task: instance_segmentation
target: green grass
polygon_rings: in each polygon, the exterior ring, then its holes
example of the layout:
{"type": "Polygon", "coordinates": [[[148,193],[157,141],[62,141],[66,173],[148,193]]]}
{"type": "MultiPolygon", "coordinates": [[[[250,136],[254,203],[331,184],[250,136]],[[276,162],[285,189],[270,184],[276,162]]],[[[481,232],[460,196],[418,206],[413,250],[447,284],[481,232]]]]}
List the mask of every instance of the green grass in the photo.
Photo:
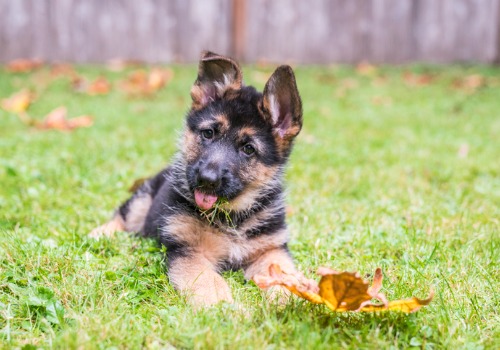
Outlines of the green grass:
{"type": "MultiPolygon", "coordinates": [[[[120,234],[116,240],[93,241],[86,234],[108,218],[114,207],[127,197],[127,189],[135,180],[160,170],[171,159],[190,99],[189,90],[197,69],[193,66],[174,67],[175,79],[153,99],[129,98],[115,88],[109,95],[92,97],[72,92],[65,78],[50,81],[46,70],[25,74],[11,74],[0,68],[0,98],[27,86],[38,90],[38,98],[29,110],[30,115],[40,118],[58,105],[66,105],[71,115],[90,114],[96,117],[94,126],[69,133],[36,130],[22,124],[15,116],[0,110],[0,348],[83,348],[124,348],[277,349],[388,348],[463,349],[497,348],[500,342],[500,68],[476,67],[416,67],[380,68],[371,76],[361,75],[350,67],[297,67],[297,78],[304,104],[304,129],[298,139],[287,174],[291,248],[300,269],[311,278],[319,265],[368,274],[380,265],[385,272],[384,291],[389,298],[426,297],[432,287],[436,292],[433,303],[414,314],[334,314],[324,307],[294,299],[286,308],[268,304],[256,285],[245,281],[240,271],[224,274],[243,312],[227,304],[195,313],[169,284],[165,274],[163,254],[154,242],[120,234]],[[453,87],[455,80],[472,74],[484,75],[486,84],[472,92],[453,87]],[[434,76],[432,83],[411,87],[401,78],[406,70],[434,76]],[[468,149],[466,156],[459,156],[460,149],[468,149]]],[[[246,81],[261,89],[272,67],[245,67],[246,81]]],[[[115,82],[127,73],[110,73],[104,67],[81,67],[79,72],[92,78],[102,73],[115,82]]]]}

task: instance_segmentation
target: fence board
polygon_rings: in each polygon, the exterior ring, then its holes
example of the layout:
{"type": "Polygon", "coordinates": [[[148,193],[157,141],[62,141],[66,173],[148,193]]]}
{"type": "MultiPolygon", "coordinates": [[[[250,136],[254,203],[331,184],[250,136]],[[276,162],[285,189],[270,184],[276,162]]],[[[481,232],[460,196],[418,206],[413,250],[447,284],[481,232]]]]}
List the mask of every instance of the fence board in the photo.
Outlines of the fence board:
{"type": "Polygon", "coordinates": [[[236,53],[246,61],[267,61],[317,63],[370,61],[388,63],[419,61],[428,62],[444,62],[471,61],[489,63],[500,60],[500,0],[309,0],[140,0],[0,0],[0,62],[22,57],[35,57],[50,61],[100,62],[115,58],[135,59],[153,62],[196,61],[201,50],[206,49],[224,53],[236,53]],[[242,23],[232,22],[233,1],[243,3],[244,13],[239,12],[242,23]]]}

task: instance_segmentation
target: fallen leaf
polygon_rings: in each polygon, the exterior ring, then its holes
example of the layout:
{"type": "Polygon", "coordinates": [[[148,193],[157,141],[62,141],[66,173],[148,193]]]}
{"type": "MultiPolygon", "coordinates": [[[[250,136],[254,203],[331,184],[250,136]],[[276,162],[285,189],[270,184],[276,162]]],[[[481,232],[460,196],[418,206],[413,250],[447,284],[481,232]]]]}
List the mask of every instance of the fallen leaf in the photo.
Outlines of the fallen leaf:
{"type": "Polygon", "coordinates": [[[301,273],[295,272],[291,274],[282,271],[278,265],[272,264],[267,275],[260,275],[254,276],[255,283],[262,288],[268,288],[275,285],[280,285],[285,287],[293,293],[316,304],[324,303],[327,307],[336,312],[355,311],[369,312],[380,311],[399,311],[409,313],[413,312],[430,303],[434,295],[432,291],[428,299],[413,298],[402,300],[398,300],[389,302],[381,291],[383,277],[381,268],[377,268],[374,275],[372,287],[363,280],[357,272],[339,272],[326,267],[319,268],[317,273],[322,276],[319,284],[312,280],[306,279],[301,273]]]}
{"type": "Polygon", "coordinates": [[[77,117],[70,119],[67,118],[67,107],[62,106],[55,109],[45,116],[42,122],[37,123],[36,128],[44,130],[48,130],[53,129],[63,131],[70,131],[76,128],[87,127],[91,126],[93,123],[93,117],[85,115],[77,117]]]}
{"type": "Polygon", "coordinates": [[[427,299],[419,299],[414,297],[407,299],[401,300],[391,301],[386,305],[374,305],[374,304],[363,306],[359,311],[365,312],[388,311],[399,311],[407,313],[412,313],[417,311],[423,306],[429,305],[432,300],[434,296],[432,289],[427,299]]]}
{"type": "Polygon", "coordinates": [[[172,79],[173,75],[173,71],[168,69],[163,69],[155,68],[150,71],[150,72],[148,76],[148,87],[154,91],[156,91],[162,88],[172,79]]]}
{"type": "Polygon", "coordinates": [[[355,311],[362,307],[364,303],[371,301],[372,295],[368,293],[369,286],[368,283],[362,280],[358,273],[342,272],[337,272],[333,270],[323,268],[318,270],[318,274],[323,275],[319,283],[320,292],[319,293],[327,306],[334,311],[355,311]]]}
{"type": "Polygon", "coordinates": [[[378,68],[368,62],[360,62],[356,67],[356,71],[359,75],[366,76],[374,76],[377,74],[378,70],[378,68]]]}
{"type": "Polygon", "coordinates": [[[456,79],[453,83],[453,87],[457,89],[462,90],[468,93],[472,93],[484,86],[485,86],[486,82],[485,78],[481,75],[477,74],[472,74],[459,79],[456,79]]]}
{"type": "Polygon", "coordinates": [[[127,78],[120,83],[121,89],[129,95],[132,96],[145,96],[154,94],[166,85],[173,77],[173,71],[169,69],[153,68],[149,72],[142,70],[138,70],[130,73],[127,78]]]}
{"type": "Polygon", "coordinates": [[[10,62],[6,65],[6,70],[10,72],[17,73],[23,73],[30,72],[41,67],[43,63],[41,60],[35,59],[17,59],[10,62]]]}
{"type": "Polygon", "coordinates": [[[50,72],[52,76],[57,77],[66,77],[74,79],[74,78],[78,77],[78,75],[73,66],[69,64],[63,63],[59,63],[61,64],[55,64],[51,65],[50,72]]]}
{"type": "Polygon", "coordinates": [[[419,74],[411,72],[405,72],[403,75],[403,80],[406,85],[410,87],[418,87],[425,86],[431,84],[434,80],[434,76],[433,76],[429,74],[419,74]]]}
{"type": "Polygon", "coordinates": [[[18,114],[25,112],[28,108],[34,99],[34,95],[30,90],[24,89],[15,93],[9,97],[2,100],[1,102],[1,106],[5,111],[18,114]]]}
{"type": "Polygon", "coordinates": [[[109,93],[111,89],[111,84],[106,78],[102,77],[98,77],[98,78],[91,82],[87,88],[86,92],[90,95],[104,95],[109,93]]]}
{"type": "Polygon", "coordinates": [[[99,77],[92,81],[90,81],[83,77],[77,75],[72,78],[71,84],[74,91],[87,94],[92,96],[99,95],[105,95],[109,93],[112,87],[110,82],[104,77],[99,77]]]}

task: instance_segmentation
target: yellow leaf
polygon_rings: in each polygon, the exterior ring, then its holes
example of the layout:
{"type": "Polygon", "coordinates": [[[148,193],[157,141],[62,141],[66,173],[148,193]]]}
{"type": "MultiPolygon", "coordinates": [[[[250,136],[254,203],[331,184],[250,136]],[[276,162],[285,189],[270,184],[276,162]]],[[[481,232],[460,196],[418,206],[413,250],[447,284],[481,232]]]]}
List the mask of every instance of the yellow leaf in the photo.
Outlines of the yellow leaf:
{"type": "Polygon", "coordinates": [[[6,65],[6,70],[10,72],[17,73],[25,73],[30,72],[42,66],[42,61],[35,59],[17,59],[10,62],[6,65]]]}
{"type": "Polygon", "coordinates": [[[37,125],[37,128],[44,130],[48,130],[53,129],[63,131],[70,131],[76,128],[85,127],[90,127],[93,123],[93,117],[85,115],[77,117],[70,119],[67,118],[67,111],[66,107],[62,106],[55,109],[45,116],[43,121],[37,125]]]}
{"type": "Polygon", "coordinates": [[[383,311],[399,311],[409,313],[413,312],[430,303],[433,297],[433,293],[426,299],[413,298],[388,302],[385,296],[381,291],[383,278],[382,270],[378,267],[374,274],[372,287],[363,280],[358,273],[340,272],[324,267],[319,268],[317,273],[322,276],[318,286],[315,281],[305,278],[300,272],[288,273],[282,271],[279,265],[271,264],[268,273],[254,276],[255,283],[261,288],[268,288],[275,285],[282,285],[298,296],[316,304],[324,304],[335,312],[356,311],[368,312],[383,311]],[[373,304],[374,299],[379,301],[373,304]]]}
{"type": "Polygon", "coordinates": [[[173,71],[169,69],[154,68],[149,72],[142,70],[133,71],[125,80],[121,81],[120,88],[130,96],[147,96],[153,94],[165,86],[173,77],[173,71]]]}
{"type": "Polygon", "coordinates": [[[1,106],[5,111],[18,114],[25,112],[27,110],[34,98],[33,93],[28,90],[24,89],[1,101],[1,106]]]}
{"type": "Polygon", "coordinates": [[[319,283],[320,292],[319,293],[327,306],[334,311],[354,311],[360,308],[363,303],[372,299],[371,295],[368,292],[369,285],[361,279],[358,273],[340,272],[342,273],[336,273],[324,275],[321,279],[319,283]]]}

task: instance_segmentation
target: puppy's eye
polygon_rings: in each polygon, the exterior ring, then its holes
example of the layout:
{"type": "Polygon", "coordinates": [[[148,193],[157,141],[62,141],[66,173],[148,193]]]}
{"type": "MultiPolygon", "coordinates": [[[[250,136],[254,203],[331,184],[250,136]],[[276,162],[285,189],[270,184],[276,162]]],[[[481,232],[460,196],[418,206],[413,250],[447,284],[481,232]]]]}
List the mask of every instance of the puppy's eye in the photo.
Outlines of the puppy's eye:
{"type": "Polygon", "coordinates": [[[247,155],[253,155],[251,154],[255,153],[255,149],[252,145],[248,144],[247,144],[242,147],[242,151],[247,155]]]}
{"type": "Polygon", "coordinates": [[[203,138],[208,139],[212,139],[214,135],[214,134],[213,130],[209,129],[204,129],[206,130],[202,130],[201,133],[203,137],[203,138]]]}

